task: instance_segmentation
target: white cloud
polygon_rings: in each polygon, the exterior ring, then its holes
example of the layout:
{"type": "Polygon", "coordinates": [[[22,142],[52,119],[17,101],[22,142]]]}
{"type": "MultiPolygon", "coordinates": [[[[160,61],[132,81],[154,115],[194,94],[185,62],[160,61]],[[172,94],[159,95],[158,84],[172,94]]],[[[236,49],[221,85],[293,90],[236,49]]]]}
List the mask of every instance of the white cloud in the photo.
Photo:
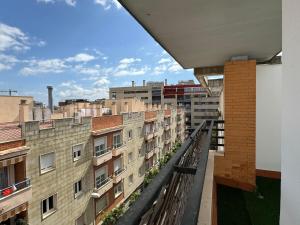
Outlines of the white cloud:
{"type": "Polygon", "coordinates": [[[156,75],[162,74],[167,72],[172,73],[177,73],[183,69],[176,61],[170,58],[162,58],[158,61],[158,65],[153,69],[153,73],[156,75]]]}
{"type": "Polygon", "coordinates": [[[67,58],[66,61],[69,62],[88,62],[97,58],[95,56],[84,53],[80,53],[72,57],[67,58]]]}
{"type": "Polygon", "coordinates": [[[163,58],[159,60],[158,64],[161,64],[171,62],[171,59],[169,58],[163,58]]]}
{"type": "Polygon", "coordinates": [[[0,52],[3,51],[12,50],[19,51],[26,50],[30,49],[29,44],[29,37],[19,29],[20,28],[10,26],[2,23],[0,23],[0,52]]]}
{"type": "Polygon", "coordinates": [[[51,3],[53,4],[59,1],[63,1],[68,5],[72,6],[76,6],[76,2],[77,4],[76,0],[37,0],[38,3],[47,3],[45,4],[51,3]]]}
{"type": "Polygon", "coordinates": [[[12,67],[19,61],[16,57],[10,55],[0,54],[0,72],[5,70],[9,70],[13,68],[12,67]]]}
{"type": "Polygon", "coordinates": [[[79,83],[78,85],[76,81],[70,81],[62,83],[58,88],[59,97],[63,99],[72,98],[83,98],[90,99],[107,98],[109,89],[108,86],[108,80],[104,80],[107,78],[103,78],[102,81],[101,81],[97,83],[96,81],[92,88],[90,87],[85,87],[80,84],[79,83]]]}
{"type": "Polygon", "coordinates": [[[139,58],[122,58],[124,59],[120,60],[120,64],[129,64],[137,62],[141,62],[141,59],[139,58]]]}
{"type": "Polygon", "coordinates": [[[64,60],[58,59],[54,59],[38,60],[34,59],[32,60],[28,60],[28,65],[21,69],[20,72],[23,75],[34,75],[48,73],[61,73],[65,71],[68,67],[65,63],[64,60]]]}
{"type": "Polygon", "coordinates": [[[105,9],[103,10],[108,10],[112,8],[112,6],[113,6],[118,9],[121,9],[122,7],[122,5],[116,0],[94,0],[94,3],[100,5],[105,9]]]}

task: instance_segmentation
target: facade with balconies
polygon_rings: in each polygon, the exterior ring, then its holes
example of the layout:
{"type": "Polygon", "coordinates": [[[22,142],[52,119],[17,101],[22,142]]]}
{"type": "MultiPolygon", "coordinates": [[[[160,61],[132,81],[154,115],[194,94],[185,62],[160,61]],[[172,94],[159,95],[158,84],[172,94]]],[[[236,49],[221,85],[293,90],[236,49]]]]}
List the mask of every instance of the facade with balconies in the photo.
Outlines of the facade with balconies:
{"type": "Polygon", "coordinates": [[[21,221],[28,222],[28,205],[32,198],[32,190],[31,181],[28,176],[26,168],[26,162],[29,149],[25,144],[25,140],[21,136],[21,128],[14,124],[1,124],[0,127],[0,223],[3,224],[11,225],[21,221]]]}

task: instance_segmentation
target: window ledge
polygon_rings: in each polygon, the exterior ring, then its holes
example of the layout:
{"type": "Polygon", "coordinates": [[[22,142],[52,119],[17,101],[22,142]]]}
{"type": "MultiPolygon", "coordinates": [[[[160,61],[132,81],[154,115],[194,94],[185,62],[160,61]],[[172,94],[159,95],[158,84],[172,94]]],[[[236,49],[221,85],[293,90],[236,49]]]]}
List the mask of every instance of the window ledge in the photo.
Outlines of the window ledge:
{"type": "Polygon", "coordinates": [[[44,214],[42,214],[42,220],[44,220],[53,214],[58,210],[56,209],[55,209],[51,210],[51,211],[44,214]]]}
{"type": "Polygon", "coordinates": [[[44,170],[40,170],[40,174],[42,175],[50,172],[55,170],[56,169],[54,166],[53,168],[49,168],[44,170]]]}

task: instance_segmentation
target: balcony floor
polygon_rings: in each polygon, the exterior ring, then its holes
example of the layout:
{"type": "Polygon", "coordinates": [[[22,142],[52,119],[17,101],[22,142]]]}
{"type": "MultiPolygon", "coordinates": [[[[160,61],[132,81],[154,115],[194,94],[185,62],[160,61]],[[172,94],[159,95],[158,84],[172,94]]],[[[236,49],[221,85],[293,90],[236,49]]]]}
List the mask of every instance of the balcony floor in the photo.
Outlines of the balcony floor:
{"type": "Polygon", "coordinates": [[[257,192],[248,192],[228,187],[222,185],[218,185],[217,193],[218,211],[218,225],[230,225],[234,224],[249,225],[279,225],[280,203],[280,180],[260,177],[257,177],[257,192]]]}

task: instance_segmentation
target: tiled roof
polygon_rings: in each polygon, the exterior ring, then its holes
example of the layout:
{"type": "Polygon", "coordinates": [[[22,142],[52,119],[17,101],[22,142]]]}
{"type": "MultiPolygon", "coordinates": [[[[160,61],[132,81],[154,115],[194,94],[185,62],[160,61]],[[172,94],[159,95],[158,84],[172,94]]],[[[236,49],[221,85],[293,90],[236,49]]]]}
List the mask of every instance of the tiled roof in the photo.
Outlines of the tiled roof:
{"type": "Polygon", "coordinates": [[[0,124],[0,142],[5,142],[7,141],[21,139],[21,126],[20,128],[19,123],[3,123],[5,124],[0,124]]]}

